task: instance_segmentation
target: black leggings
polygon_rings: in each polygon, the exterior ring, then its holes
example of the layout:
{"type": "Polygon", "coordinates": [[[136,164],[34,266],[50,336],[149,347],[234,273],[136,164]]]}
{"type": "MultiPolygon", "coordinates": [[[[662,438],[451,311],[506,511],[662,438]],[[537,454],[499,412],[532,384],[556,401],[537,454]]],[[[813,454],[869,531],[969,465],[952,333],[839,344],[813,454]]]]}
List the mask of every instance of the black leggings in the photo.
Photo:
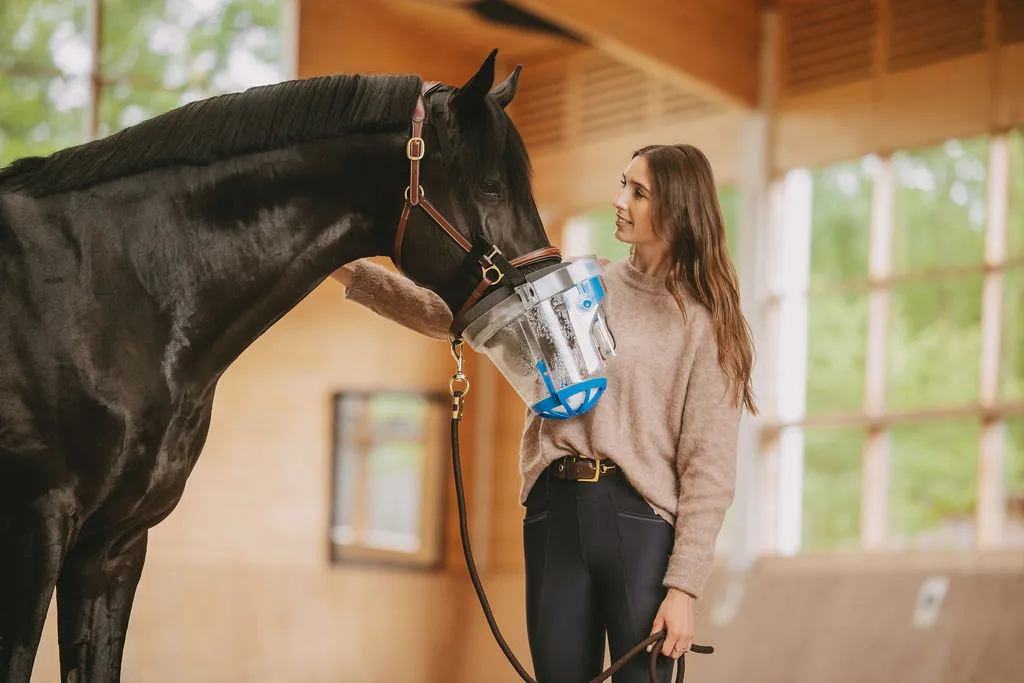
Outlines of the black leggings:
{"type": "MultiPolygon", "coordinates": [[[[526,578],[526,608],[528,637],[537,683],[585,683],[602,672],[606,632],[612,662],[650,635],[653,622],[667,589],[661,586],[674,540],[674,528],[651,508],[619,472],[593,483],[556,479],[546,469],[529,493],[523,525],[526,578]]],[[[614,676],[613,683],[649,683],[648,653],[642,651],[614,676]]],[[[659,656],[659,681],[669,682],[673,661],[659,656]]]]}

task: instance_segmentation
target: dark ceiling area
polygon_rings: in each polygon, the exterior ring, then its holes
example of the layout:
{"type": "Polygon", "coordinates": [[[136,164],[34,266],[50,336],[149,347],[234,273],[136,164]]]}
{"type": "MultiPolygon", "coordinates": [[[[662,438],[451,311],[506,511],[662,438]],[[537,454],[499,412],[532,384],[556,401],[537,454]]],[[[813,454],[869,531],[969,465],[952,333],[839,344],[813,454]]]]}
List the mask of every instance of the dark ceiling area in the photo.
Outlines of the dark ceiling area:
{"type": "Polygon", "coordinates": [[[472,0],[464,5],[471,11],[483,19],[497,24],[535,32],[558,36],[576,43],[585,44],[585,41],[565,28],[549,22],[519,7],[513,3],[502,0],[472,0]]]}

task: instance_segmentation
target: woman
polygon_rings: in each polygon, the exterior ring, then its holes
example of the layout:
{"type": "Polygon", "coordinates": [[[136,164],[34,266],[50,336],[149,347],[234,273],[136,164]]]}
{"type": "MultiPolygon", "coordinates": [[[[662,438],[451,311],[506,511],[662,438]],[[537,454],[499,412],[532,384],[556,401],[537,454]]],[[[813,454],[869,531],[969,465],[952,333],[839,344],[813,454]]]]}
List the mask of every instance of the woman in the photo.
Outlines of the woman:
{"type": "MultiPolygon", "coordinates": [[[[592,680],[602,669],[606,636],[613,661],[655,631],[667,630],[661,653],[676,660],[692,645],[694,606],[712,568],[716,539],[734,492],[737,428],[743,407],[756,413],[750,378],[753,361],[753,342],[740,308],[736,273],[726,250],[726,237],[711,167],[704,154],[690,145],[644,147],[635,153],[622,177],[622,191],[614,201],[617,239],[631,246],[629,258],[605,265],[607,319],[616,341],[616,356],[607,366],[608,389],[592,411],[566,421],[546,421],[528,413],[520,451],[529,642],[538,683],[592,680]]],[[[358,262],[334,274],[348,288],[345,296],[424,334],[444,339],[452,317],[438,297],[379,267],[358,262]]],[[[616,683],[648,682],[645,658],[636,656],[615,678],[616,683]]],[[[662,660],[661,678],[669,680],[671,660],[662,660]]]]}

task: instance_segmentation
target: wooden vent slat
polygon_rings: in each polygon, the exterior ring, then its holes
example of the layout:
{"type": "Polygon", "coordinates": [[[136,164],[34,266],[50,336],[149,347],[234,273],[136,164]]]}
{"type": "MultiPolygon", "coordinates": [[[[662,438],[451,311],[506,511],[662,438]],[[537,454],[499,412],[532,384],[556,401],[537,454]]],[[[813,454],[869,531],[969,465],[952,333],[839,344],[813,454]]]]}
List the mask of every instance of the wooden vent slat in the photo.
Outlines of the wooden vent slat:
{"type": "Polygon", "coordinates": [[[790,69],[797,70],[823,62],[834,61],[847,56],[855,56],[866,60],[870,63],[874,43],[873,36],[858,36],[842,43],[833,42],[824,42],[820,48],[811,52],[791,54],[788,64],[790,69]]]}
{"type": "Polygon", "coordinates": [[[892,29],[889,48],[888,71],[895,72],[915,68],[983,51],[985,30],[985,0],[915,0],[891,3],[892,29]]]}
{"type": "Polygon", "coordinates": [[[666,122],[674,122],[705,117],[721,111],[719,106],[687,91],[669,87],[662,91],[662,114],[666,122]]]}
{"type": "Polygon", "coordinates": [[[790,94],[809,92],[871,77],[874,62],[877,13],[875,0],[809,0],[805,2],[783,6],[783,17],[785,41],[784,86],[790,94]]]}
{"type": "Polygon", "coordinates": [[[608,58],[602,58],[583,66],[580,79],[581,86],[580,111],[575,113],[581,135],[589,138],[644,125],[645,102],[648,84],[647,77],[635,69],[608,58]]]}
{"type": "MultiPolygon", "coordinates": [[[[848,24],[861,25],[866,19],[869,23],[874,21],[876,7],[874,3],[863,1],[838,2],[834,5],[826,4],[819,8],[818,5],[812,4],[793,6],[790,12],[790,20],[787,27],[796,36],[817,36],[844,28],[848,24]]],[[[800,38],[796,38],[794,42],[800,42],[800,38]]]]}
{"type": "Polygon", "coordinates": [[[530,80],[524,79],[514,103],[514,122],[526,146],[531,153],[537,150],[563,145],[566,141],[566,129],[568,101],[567,96],[568,77],[564,67],[540,71],[532,74],[530,80]]]}
{"type": "Polygon", "coordinates": [[[798,27],[839,17],[848,17],[862,11],[866,8],[873,8],[876,3],[875,0],[803,0],[799,2],[782,2],[783,8],[791,17],[792,25],[798,27]]]}
{"type": "Polygon", "coordinates": [[[1024,0],[998,0],[997,8],[999,23],[999,41],[1004,44],[1024,42],[1024,0]]]}

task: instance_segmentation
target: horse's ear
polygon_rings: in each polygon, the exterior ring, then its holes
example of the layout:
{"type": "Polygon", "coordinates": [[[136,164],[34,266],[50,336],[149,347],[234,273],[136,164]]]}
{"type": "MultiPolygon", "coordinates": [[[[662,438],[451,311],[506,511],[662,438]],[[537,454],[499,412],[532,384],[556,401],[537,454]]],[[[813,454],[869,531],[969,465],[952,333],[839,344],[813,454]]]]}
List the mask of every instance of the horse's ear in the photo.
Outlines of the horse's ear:
{"type": "Polygon", "coordinates": [[[452,106],[456,111],[463,113],[477,109],[483,106],[484,101],[493,84],[494,78],[496,57],[498,50],[494,49],[485,60],[477,72],[467,83],[457,90],[452,99],[452,106]]]}
{"type": "Polygon", "coordinates": [[[522,65],[517,65],[510,76],[491,91],[492,97],[505,109],[513,100],[516,94],[517,90],[519,76],[522,69],[522,65]]]}

